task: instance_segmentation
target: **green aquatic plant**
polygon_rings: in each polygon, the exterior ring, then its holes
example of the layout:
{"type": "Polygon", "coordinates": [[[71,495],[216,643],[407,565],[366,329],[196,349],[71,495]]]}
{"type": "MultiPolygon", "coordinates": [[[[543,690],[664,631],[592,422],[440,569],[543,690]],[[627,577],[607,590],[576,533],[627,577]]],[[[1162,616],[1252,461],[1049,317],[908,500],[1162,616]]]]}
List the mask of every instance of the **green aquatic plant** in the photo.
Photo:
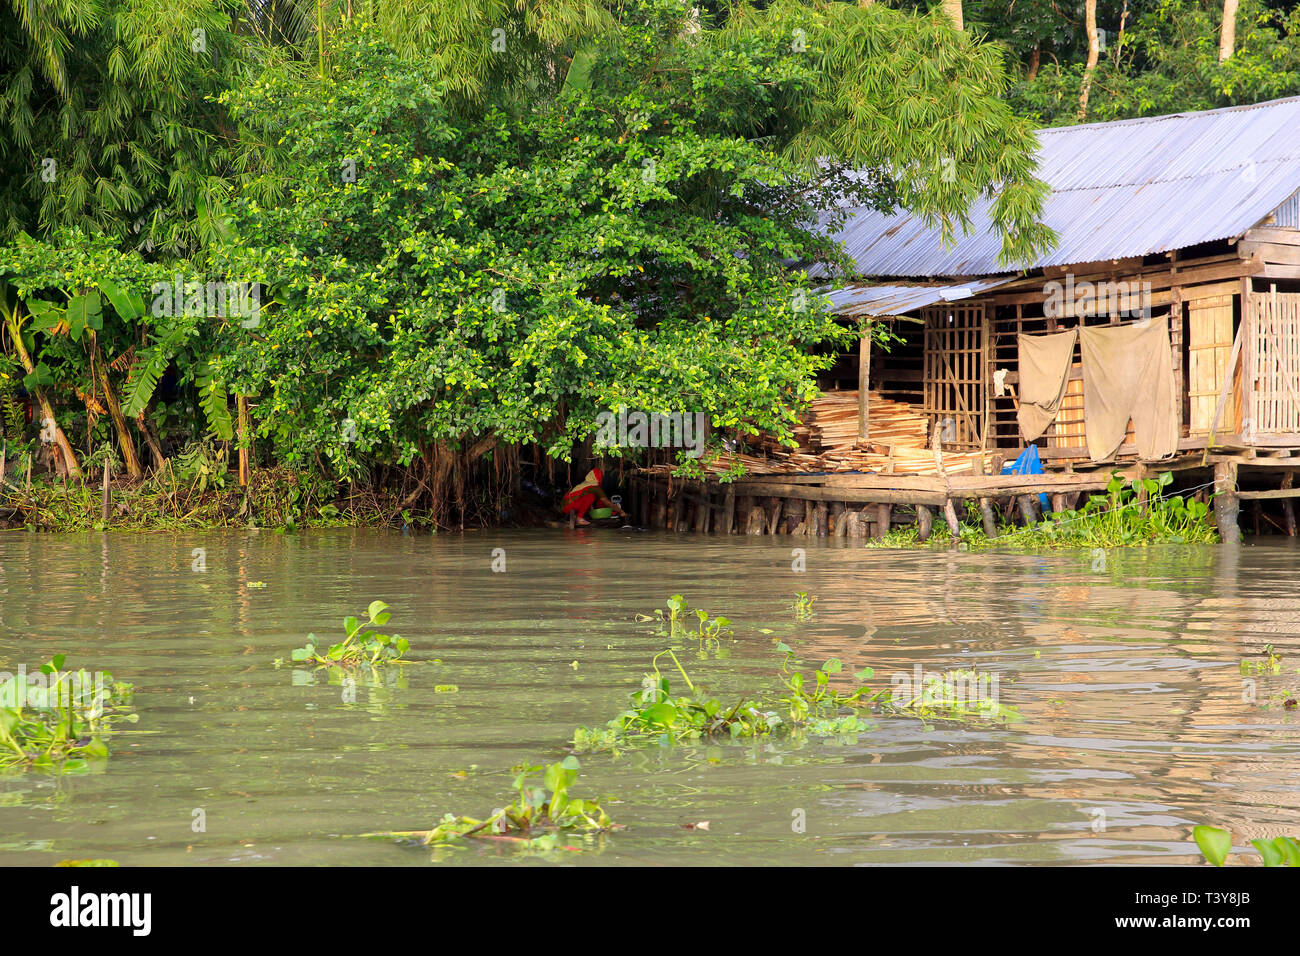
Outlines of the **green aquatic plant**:
{"type": "MultiPolygon", "coordinates": [[[[1287,866],[1292,867],[1300,866],[1300,843],[1295,838],[1283,836],[1268,840],[1256,839],[1251,841],[1265,867],[1287,866]]],[[[1199,825],[1193,828],[1193,837],[1204,858],[1216,867],[1223,866],[1232,848],[1232,836],[1228,830],[1206,825],[1199,825]]]]}
{"type": "MultiPolygon", "coordinates": [[[[670,631],[678,631],[683,625],[687,604],[681,593],[670,596],[667,602],[669,612],[668,621],[670,631]]],[[[657,609],[656,613],[662,621],[663,618],[663,609],[657,609]]]]}
{"type": "Polygon", "coordinates": [[[690,608],[682,594],[674,594],[669,597],[666,603],[667,610],[658,607],[651,615],[636,614],[637,621],[656,621],[661,625],[659,634],[673,637],[683,637],[689,634],[694,636],[704,643],[720,644],[722,638],[734,636],[730,619],[724,616],[710,616],[707,611],[699,608],[690,608]],[[692,631],[687,628],[688,614],[693,614],[697,621],[696,629],[692,631]]]}
{"type": "MultiPolygon", "coordinates": [[[[780,699],[786,704],[791,725],[801,726],[809,722],[810,718],[819,721],[836,719],[844,708],[871,705],[879,702],[886,692],[875,692],[865,685],[858,686],[852,693],[842,693],[831,686],[831,677],[843,671],[843,662],[836,658],[828,659],[809,677],[791,667],[796,659],[794,652],[786,643],[779,642],[776,649],[784,656],[779,678],[787,693],[780,699]]],[[[857,680],[868,680],[874,676],[874,669],[867,667],[858,671],[854,676],[857,680]]]]}
{"type": "Polygon", "coordinates": [[[797,591],[793,608],[796,619],[803,621],[811,620],[814,615],[813,604],[816,598],[803,591],[797,591]]]}
{"type": "Polygon", "coordinates": [[[305,645],[292,651],[291,658],[294,663],[314,663],[318,665],[350,668],[365,665],[372,666],[401,661],[411,645],[402,636],[382,634],[370,629],[386,624],[390,618],[386,603],[376,600],[367,608],[368,620],[362,623],[352,615],[343,621],[345,636],[343,640],[330,646],[322,653],[316,635],[309,634],[305,645]]]}
{"type": "Polygon", "coordinates": [[[618,749],[636,740],[664,739],[674,741],[690,740],[713,736],[752,737],[770,734],[782,721],[774,709],[761,709],[756,702],[743,697],[729,708],[696,687],[671,648],[656,655],[652,661],[652,672],[644,677],[640,689],[632,694],[627,708],[608,722],[604,729],[578,728],[574,735],[574,747],[577,751],[618,749]],[[658,662],[665,655],[670,656],[689,691],[690,695],[673,695],[669,679],[660,672],[658,662]]]}
{"type": "Polygon", "coordinates": [[[869,730],[863,713],[963,722],[994,720],[1009,724],[1024,719],[1014,707],[1003,705],[984,690],[989,678],[970,669],[949,671],[926,680],[914,691],[899,692],[895,687],[877,690],[864,683],[875,676],[874,668],[864,667],[855,673],[853,689],[841,690],[832,685],[832,678],[843,671],[843,662],[833,657],[808,675],[793,667],[797,657],[786,643],[777,643],[776,650],[785,656],[777,677],[783,691],[774,699],[752,694],[727,705],[696,686],[671,648],[661,652],[652,660],[652,671],[644,677],[640,689],[631,694],[628,707],[600,728],[578,727],[572,737],[575,751],[617,750],[643,742],[677,742],[719,737],[752,738],[780,734],[832,737],[869,730]],[[690,693],[674,695],[669,680],[660,670],[658,661],[666,655],[670,657],[690,693]]]}
{"type": "Polygon", "coordinates": [[[116,681],[107,673],[92,674],[86,670],[64,671],[65,655],[59,654],[40,668],[41,679],[30,680],[22,673],[0,684],[0,769],[23,767],[72,771],[87,769],[88,761],[106,758],[110,753],[102,737],[118,721],[135,722],[139,716],[130,710],[133,694],[132,685],[116,681]]]}
{"type": "Polygon", "coordinates": [[[571,756],[545,767],[542,786],[530,785],[530,777],[544,770],[541,766],[520,765],[513,768],[517,800],[481,819],[447,813],[435,828],[419,831],[390,831],[365,835],[371,837],[413,840],[424,846],[448,846],[470,839],[498,840],[516,843],[535,849],[578,849],[560,844],[561,835],[574,833],[595,834],[616,828],[597,799],[572,797],[570,790],[578,775],[580,764],[576,757],[571,756]]]}
{"type": "Polygon", "coordinates": [[[929,720],[967,721],[976,719],[1015,723],[1024,719],[1017,708],[1000,703],[997,691],[998,677],[969,668],[959,668],[922,678],[919,687],[914,684],[906,689],[892,689],[885,706],[892,712],[929,720]]]}
{"type": "Polygon", "coordinates": [[[1275,652],[1274,646],[1270,643],[1265,645],[1263,659],[1257,661],[1243,658],[1240,663],[1240,672],[1244,675],[1250,675],[1279,674],[1281,670],[1281,656],[1275,652]]]}
{"type": "Polygon", "coordinates": [[[720,639],[725,636],[733,636],[730,620],[724,616],[710,617],[707,612],[702,609],[695,609],[694,613],[698,621],[696,636],[703,642],[720,643],[720,639]]]}
{"type": "Polygon", "coordinates": [[[1218,540],[1217,530],[1209,523],[1210,505],[1190,498],[1165,494],[1165,488],[1174,480],[1171,472],[1163,472],[1156,478],[1135,478],[1128,482],[1116,471],[1108,484],[1104,495],[1091,495],[1086,503],[1077,510],[1052,513],[1032,528],[1023,529],[1035,544],[1089,547],[1118,547],[1155,542],[1166,543],[1211,543],[1218,540]]]}
{"type": "MultiPolygon", "coordinates": [[[[1101,549],[1163,543],[1213,543],[1219,540],[1217,531],[1210,521],[1211,505],[1192,498],[1165,493],[1174,476],[1168,471],[1154,478],[1126,479],[1116,471],[1102,494],[1093,494],[1078,509],[1047,513],[1037,523],[1023,528],[1003,522],[996,538],[988,538],[981,529],[978,513],[969,507],[964,521],[959,524],[957,545],[968,550],[1014,549],[1035,550],[1066,548],[1101,549]]],[[[868,547],[899,548],[948,548],[954,545],[953,537],[946,525],[936,523],[927,542],[921,542],[916,525],[892,529],[880,538],[866,541],[868,547]]]]}

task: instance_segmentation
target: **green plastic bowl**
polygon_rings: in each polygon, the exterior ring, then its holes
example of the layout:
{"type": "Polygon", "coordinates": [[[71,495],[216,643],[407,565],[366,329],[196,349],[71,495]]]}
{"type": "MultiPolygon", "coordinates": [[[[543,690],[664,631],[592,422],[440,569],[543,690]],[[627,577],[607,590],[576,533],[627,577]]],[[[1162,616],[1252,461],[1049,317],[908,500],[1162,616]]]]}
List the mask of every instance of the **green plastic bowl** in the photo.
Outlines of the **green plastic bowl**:
{"type": "Polygon", "coordinates": [[[597,508],[591,510],[590,517],[594,519],[606,519],[612,517],[613,513],[612,508],[597,508]]]}

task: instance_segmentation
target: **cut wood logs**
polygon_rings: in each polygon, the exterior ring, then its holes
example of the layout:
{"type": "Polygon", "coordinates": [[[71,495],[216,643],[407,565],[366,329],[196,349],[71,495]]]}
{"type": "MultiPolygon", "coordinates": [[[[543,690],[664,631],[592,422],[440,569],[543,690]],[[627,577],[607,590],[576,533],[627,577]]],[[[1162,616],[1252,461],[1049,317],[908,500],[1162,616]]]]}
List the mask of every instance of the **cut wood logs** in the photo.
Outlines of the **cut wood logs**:
{"type": "MultiPolygon", "coordinates": [[[[825,392],[815,400],[794,430],[795,449],[780,444],[769,434],[749,440],[750,453],[725,453],[706,467],[720,475],[738,460],[750,475],[813,473],[882,472],[906,475],[933,475],[937,471],[927,447],[928,424],[925,415],[910,404],[883,398],[876,392],[869,392],[869,440],[859,440],[858,391],[825,392]]],[[[950,453],[945,453],[945,469],[950,476],[970,473],[977,454],[950,453]]],[[[667,476],[674,466],[662,463],[650,471],[667,476]]]]}

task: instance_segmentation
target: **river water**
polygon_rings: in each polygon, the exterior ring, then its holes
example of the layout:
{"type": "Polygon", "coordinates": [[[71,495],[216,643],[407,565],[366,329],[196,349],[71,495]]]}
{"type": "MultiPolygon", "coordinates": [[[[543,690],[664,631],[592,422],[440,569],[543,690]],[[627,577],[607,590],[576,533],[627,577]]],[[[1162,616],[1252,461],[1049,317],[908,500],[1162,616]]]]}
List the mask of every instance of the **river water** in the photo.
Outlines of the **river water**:
{"type": "Polygon", "coordinates": [[[0,534],[0,670],[33,669],[60,651],[74,664],[135,683],[139,722],[111,739],[112,756],[92,773],[0,775],[0,864],[48,865],[63,859],[111,858],[125,865],[242,864],[618,863],[955,864],[1194,863],[1191,826],[1208,822],[1231,829],[1239,848],[1255,837],[1300,833],[1300,718],[1282,704],[1300,688],[1300,552],[1284,539],[1239,548],[1166,546],[1101,553],[957,553],[872,550],[801,538],[802,563],[790,539],[715,538],[615,530],[534,531],[427,537],[369,532],[89,535],[0,534]],[[435,853],[360,834],[431,827],[447,810],[480,817],[508,801],[512,765],[560,760],[576,726],[602,724],[620,710],[667,639],[634,618],[674,594],[734,622],[736,637],[714,650],[678,641],[678,655],[694,680],[722,698],[773,689],[781,639],[812,666],[840,657],[848,674],[870,664],[881,687],[894,674],[976,667],[998,674],[1000,701],[1024,714],[1021,723],[929,724],[892,716],[854,739],[702,744],[583,758],[575,795],[602,795],[620,829],[580,852],[524,856],[501,844],[435,853]],[[354,703],[323,677],[274,664],[312,632],[329,639],[376,597],[392,606],[391,630],[409,638],[416,664],[356,688],[354,703]],[[1269,643],[1282,655],[1281,673],[1243,677],[1241,659],[1261,660],[1269,643]],[[790,609],[796,590],[816,595],[814,619],[800,623],[790,609]]]}

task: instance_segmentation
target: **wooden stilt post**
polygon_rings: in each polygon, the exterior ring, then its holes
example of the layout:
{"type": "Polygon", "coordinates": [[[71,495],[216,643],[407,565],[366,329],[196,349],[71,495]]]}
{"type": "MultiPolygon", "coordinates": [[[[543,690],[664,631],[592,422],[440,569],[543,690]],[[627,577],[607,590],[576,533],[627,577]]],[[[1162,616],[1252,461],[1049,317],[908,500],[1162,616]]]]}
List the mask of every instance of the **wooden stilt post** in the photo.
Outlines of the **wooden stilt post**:
{"type": "Polygon", "coordinates": [[[1215,464],[1214,471],[1215,490],[1214,507],[1221,540],[1225,543],[1236,544],[1241,543],[1241,531],[1238,523],[1239,509],[1239,500],[1236,493],[1237,475],[1237,463],[1230,461],[1220,461],[1215,464]]]}
{"type": "Polygon", "coordinates": [[[925,505],[918,504],[916,507],[918,539],[922,542],[927,541],[931,535],[933,524],[933,514],[930,508],[925,505]]]}
{"type": "Polygon", "coordinates": [[[784,500],[774,496],[769,498],[767,510],[768,522],[768,533],[774,535],[779,533],[779,525],[784,505],[784,500]]]}
{"type": "Polygon", "coordinates": [[[1018,496],[1017,502],[1020,514],[1026,527],[1030,527],[1038,523],[1039,503],[1036,494],[1027,494],[1018,496]]]}
{"type": "Polygon", "coordinates": [[[832,502],[830,506],[830,518],[831,532],[834,538],[839,539],[845,538],[846,534],[846,505],[842,502],[832,502]]]}
{"type": "Polygon", "coordinates": [[[103,477],[101,501],[101,519],[103,523],[107,523],[110,516],[111,494],[110,481],[111,483],[111,466],[108,459],[105,459],[103,473],[103,477]]]}
{"type": "Polygon", "coordinates": [[[251,469],[248,402],[246,396],[237,395],[237,412],[239,485],[247,487],[251,474],[251,469]]]}
{"type": "MultiPolygon", "coordinates": [[[[1297,523],[1293,504],[1290,498],[1282,498],[1284,523],[1287,535],[1293,537],[1297,536],[1297,523]]],[[[1294,471],[1287,470],[1283,475],[1281,482],[1281,488],[1286,491],[1293,487],[1294,471]]]]}
{"type": "Polygon", "coordinates": [[[882,538],[887,534],[890,529],[892,506],[886,503],[878,503],[876,506],[875,538],[882,538]]]}
{"type": "MultiPolygon", "coordinates": [[[[992,505],[989,499],[985,497],[980,497],[979,502],[983,529],[986,537],[993,538],[997,536],[997,527],[992,505]]],[[[985,475],[985,467],[982,453],[973,460],[972,468],[977,475],[985,475]]]]}
{"type": "Polygon", "coordinates": [[[746,523],[746,535],[762,536],[765,532],[767,523],[767,512],[761,502],[756,502],[750,507],[746,523]]]}
{"type": "Polygon", "coordinates": [[[859,343],[859,367],[858,426],[858,441],[865,441],[869,439],[869,404],[871,339],[868,331],[868,327],[864,324],[859,343]]]}
{"type": "Polygon", "coordinates": [[[750,534],[750,518],[756,502],[752,495],[737,495],[736,500],[736,520],[735,529],[738,534],[750,534]]]}
{"type": "MultiPolygon", "coordinates": [[[[931,442],[931,448],[939,477],[947,484],[946,472],[944,468],[939,425],[936,421],[933,428],[931,442]]],[[[955,545],[960,537],[960,528],[955,509],[951,497],[947,497],[944,502],[943,512],[955,545]]]]}
{"type": "Polygon", "coordinates": [[[828,518],[828,507],[825,501],[818,501],[813,508],[813,524],[811,530],[817,537],[823,537],[829,535],[828,518]]]}
{"type": "Polygon", "coordinates": [[[736,496],[734,483],[728,483],[724,495],[724,499],[720,530],[722,534],[729,535],[733,533],[736,513],[736,496]]]}
{"type": "Polygon", "coordinates": [[[782,533],[793,535],[797,533],[802,533],[804,512],[807,503],[797,499],[793,500],[787,499],[785,503],[786,513],[784,527],[781,529],[782,533]]]}

